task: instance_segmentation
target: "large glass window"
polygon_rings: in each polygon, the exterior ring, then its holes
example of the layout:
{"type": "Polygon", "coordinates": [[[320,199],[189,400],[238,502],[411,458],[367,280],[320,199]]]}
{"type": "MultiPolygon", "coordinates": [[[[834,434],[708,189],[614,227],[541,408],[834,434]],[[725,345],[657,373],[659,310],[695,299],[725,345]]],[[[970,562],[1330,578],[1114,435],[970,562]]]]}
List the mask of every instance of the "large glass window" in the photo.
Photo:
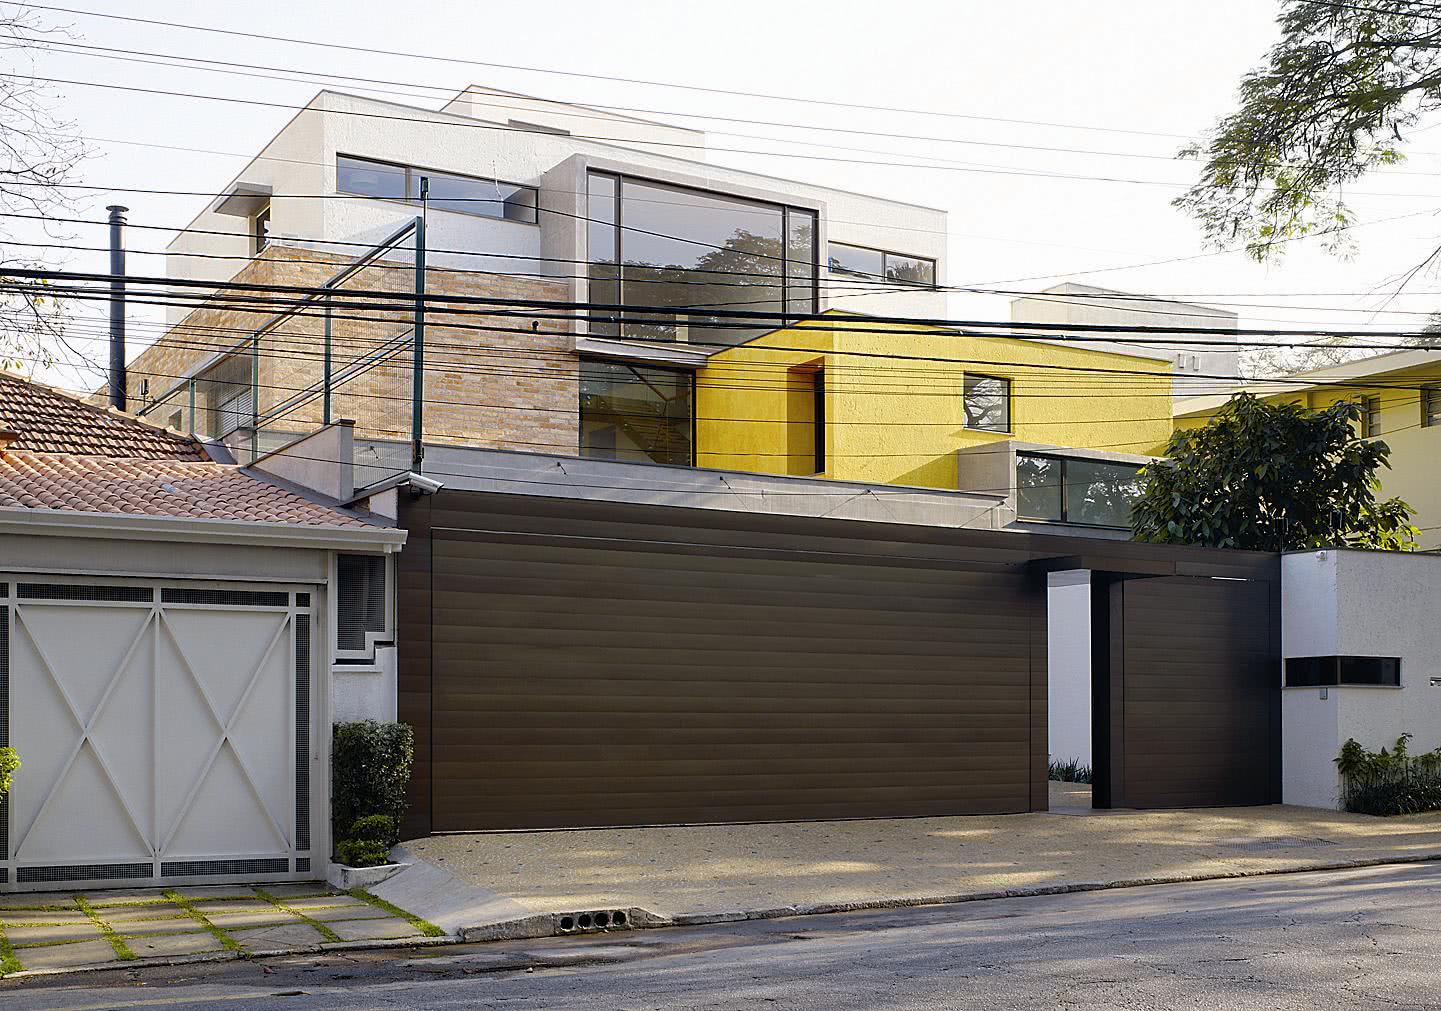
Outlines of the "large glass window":
{"type": "Polygon", "coordinates": [[[533,188],[486,178],[459,175],[341,155],[337,157],[337,191],[381,199],[418,203],[420,198],[421,178],[428,179],[428,203],[431,208],[492,218],[530,223],[537,222],[537,191],[533,188]]]}
{"type": "Polygon", "coordinates": [[[868,279],[876,281],[884,280],[904,284],[934,287],[936,283],[936,263],[934,259],[874,249],[831,241],[828,245],[828,267],[831,273],[868,279]]]}
{"type": "Polygon", "coordinates": [[[966,429],[1005,433],[1010,431],[1010,413],[1011,385],[1008,379],[966,373],[963,383],[963,404],[966,429]]]}
{"type": "Polygon", "coordinates": [[[718,316],[706,310],[742,310],[775,314],[816,311],[816,214],[810,211],[594,172],[589,178],[587,200],[590,302],[615,302],[628,307],[618,320],[609,319],[603,310],[595,313],[589,332],[643,339],[688,341],[728,345],[744,342],[779,325],[768,321],[753,326],[743,320],[718,316]]]}
{"type": "Polygon", "coordinates": [[[582,361],[580,376],[580,455],[587,457],[626,461],[689,465],[693,463],[693,398],[694,376],[690,372],[610,362],[582,361]]]}
{"type": "Polygon", "coordinates": [[[1110,527],[1129,527],[1133,503],[1140,494],[1141,487],[1137,465],[1035,454],[1017,454],[1017,514],[1024,519],[1110,527]]]}

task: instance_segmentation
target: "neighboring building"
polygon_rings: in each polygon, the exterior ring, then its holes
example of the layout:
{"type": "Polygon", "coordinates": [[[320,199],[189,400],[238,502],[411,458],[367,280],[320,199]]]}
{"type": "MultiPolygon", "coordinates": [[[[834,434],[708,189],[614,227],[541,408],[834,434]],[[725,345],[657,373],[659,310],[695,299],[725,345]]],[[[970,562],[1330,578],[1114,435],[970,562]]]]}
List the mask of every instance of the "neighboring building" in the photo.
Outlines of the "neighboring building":
{"type": "MultiPolygon", "coordinates": [[[[1121,334],[1108,341],[1105,333],[1092,332],[1077,335],[1087,337],[1087,345],[1098,349],[1164,356],[1175,365],[1174,392],[1179,397],[1214,393],[1227,383],[1240,381],[1236,313],[1212,307],[1136,294],[1067,281],[1011,302],[1012,322],[1072,325],[1163,328],[1162,332],[1141,334],[1144,343],[1127,343],[1121,334]],[[1164,333],[1165,326],[1216,329],[1215,334],[1164,333]],[[1226,342],[1226,346],[1215,346],[1214,341],[1226,342]],[[1176,343],[1166,343],[1169,335],[1176,343]]],[[[1048,339],[1046,331],[1033,331],[1034,339],[1048,339]]],[[[1055,338],[1063,336],[1063,332],[1051,331],[1055,338]]]]}
{"type": "Polygon", "coordinates": [[[394,639],[389,614],[364,608],[366,580],[383,576],[406,537],[392,519],[307,492],[264,469],[225,462],[223,450],[13,376],[0,373],[0,744],[16,746],[23,764],[0,808],[0,891],[262,880],[311,880],[324,875],[330,854],[328,729],[332,712],[387,679],[394,716],[394,661],[378,643],[394,639]]]}
{"type": "MultiPolygon", "coordinates": [[[[1240,388],[1268,400],[1324,408],[1344,399],[1361,399],[1366,406],[1362,436],[1383,439],[1391,449],[1390,467],[1381,471],[1381,496],[1403,498],[1415,511],[1414,523],[1421,529],[1420,544],[1425,549],[1441,548],[1441,411],[1441,349],[1414,349],[1379,355],[1339,365],[1296,374],[1283,383],[1275,382],[1240,388]]],[[[1227,402],[1227,396],[1207,396],[1176,402],[1176,426],[1182,428],[1201,427],[1227,402]]]]}
{"type": "MultiPolygon", "coordinates": [[[[326,297],[258,306],[267,296],[226,290],[193,311],[174,310],[172,330],[131,362],[130,388],[145,416],[224,442],[244,457],[264,454],[338,417],[353,420],[359,486],[422,467],[412,439],[416,417],[431,470],[442,448],[548,455],[534,468],[556,470],[548,456],[721,469],[966,492],[1004,527],[1016,519],[1122,529],[1128,481],[1169,432],[1170,357],[1143,347],[1092,347],[901,326],[875,333],[868,317],[944,317],[946,212],[707,164],[703,133],[591,109],[472,87],[438,112],[325,91],[316,97],[170,246],[169,271],[178,280],[331,289],[326,297]],[[413,404],[414,235],[422,183],[427,187],[424,403],[413,404]],[[756,321],[715,315],[716,309],[770,314],[756,321]],[[496,301],[447,304],[446,295],[496,301]]],[[[679,492],[690,479],[656,470],[649,481],[679,492]]],[[[488,456],[512,481],[520,461],[488,456]]]]}

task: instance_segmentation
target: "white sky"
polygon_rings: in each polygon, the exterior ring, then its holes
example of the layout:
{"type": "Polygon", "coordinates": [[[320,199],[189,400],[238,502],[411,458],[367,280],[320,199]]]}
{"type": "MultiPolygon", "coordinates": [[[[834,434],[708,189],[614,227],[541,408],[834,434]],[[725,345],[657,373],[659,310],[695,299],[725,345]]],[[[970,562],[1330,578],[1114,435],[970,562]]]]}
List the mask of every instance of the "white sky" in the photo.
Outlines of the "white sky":
{"type": "MultiPolygon", "coordinates": [[[[88,44],[415,83],[412,103],[436,108],[442,94],[475,82],[560,100],[944,137],[920,142],[654,116],[708,129],[712,148],[768,146],[726,131],[785,138],[773,150],[869,160],[937,159],[986,168],[1155,181],[1158,185],[896,167],[714,152],[710,161],[942,207],[951,213],[950,283],[1036,289],[1066,279],[1232,307],[1246,325],[1417,328],[1440,299],[1435,276],[1420,277],[1398,300],[1375,295],[1430,252],[1441,235],[1441,132],[1422,130],[1401,170],[1361,181],[1352,206],[1362,221],[1413,215],[1355,230],[1360,253],[1351,261],[1333,259],[1310,242],[1296,244],[1279,264],[1262,268],[1238,253],[1133,269],[1105,269],[1203,253],[1198,228],[1168,204],[1196,174],[1195,164],[1169,160],[1179,146],[1232,108],[1237,81],[1276,38],[1275,5],[1261,0],[1214,0],[1202,6],[1169,0],[1033,0],[1025,5],[953,0],[888,3],[731,0],[703,7],[669,1],[444,2],[440,0],[199,4],[174,0],[70,0],[79,9],[398,50],[417,57],[384,57],[127,23],[77,14],[41,13],[88,44]],[[558,69],[720,88],[929,110],[949,116],[876,113],[561,76],[558,69]],[[1032,126],[957,118],[953,114],[1043,121],[1142,133],[1032,126]],[[534,66],[544,73],[492,69],[423,59],[426,55],[534,66]],[[1140,157],[1025,150],[1010,145],[1075,148],[1140,157]],[[796,146],[796,141],[871,149],[863,152],[796,146]],[[1414,315],[1371,313],[1380,306],[1414,315]]],[[[82,197],[82,217],[103,219],[106,203],[125,203],[133,224],[184,226],[207,198],[119,193],[121,186],[215,192],[288,120],[289,110],[60,84],[63,111],[91,141],[97,155],[81,169],[84,182],[118,189],[82,197]],[[188,153],[147,144],[235,154],[188,153]]],[[[302,105],[320,86],[55,53],[36,58],[36,74],[302,105]]],[[[951,317],[1008,319],[1007,297],[954,294],[951,317]]],[[[131,250],[162,250],[170,234],[131,229],[131,250]]],[[[63,262],[77,270],[107,270],[105,254],[74,252],[63,262]]],[[[103,227],[71,226],[75,245],[104,246],[103,227]]],[[[161,273],[163,259],[134,255],[131,273],[161,273]]],[[[89,385],[74,372],[51,370],[46,379],[89,385]]]]}

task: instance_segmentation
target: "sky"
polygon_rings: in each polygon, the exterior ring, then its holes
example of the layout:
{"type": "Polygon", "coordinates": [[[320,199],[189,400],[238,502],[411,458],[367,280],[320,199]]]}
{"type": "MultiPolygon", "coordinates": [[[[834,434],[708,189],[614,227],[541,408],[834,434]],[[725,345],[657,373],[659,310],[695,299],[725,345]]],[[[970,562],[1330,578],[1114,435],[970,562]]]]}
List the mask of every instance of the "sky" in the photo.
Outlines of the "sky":
{"type": "MultiPolygon", "coordinates": [[[[1170,205],[1198,173],[1177,151],[1233,108],[1238,81],[1277,38],[1276,5],[1265,0],[1103,0],[1015,4],[914,0],[906,4],[733,0],[716,6],[633,0],[604,4],[577,0],[377,3],[372,0],[198,4],[167,0],[69,0],[75,12],[35,11],[48,24],[68,27],[73,42],[127,52],[98,55],[58,49],[6,62],[55,82],[56,106],[93,148],[77,179],[98,189],[80,195],[77,217],[102,220],[107,203],[125,203],[132,224],[181,228],[208,202],[206,197],[125,192],[125,188],[217,192],[322,84],[433,108],[471,82],[554,99],[635,109],[652,118],[708,129],[712,162],[944,208],[950,219],[949,284],[1024,292],[1068,280],[1231,308],[1246,326],[1416,329],[1441,302],[1437,276],[1421,275],[1397,297],[1395,282],[1441,241],[1441,122],[1422,124],[1401,167],[1362,180],[1351,199],[1358,220],[1355,255],[1337,259],[1312,242],[1295,243],[1278,263],[1258,265],[1239,252],[1217,253],[1202,246],[1199,227],[1170,205]],[[100,13],[394,50],[390,56],[234,37],[92,16],[100,13]],[[166,58],[137,53],[187,55],[244,64],[248,74],[317,75],[306,83],[176,67],[166,58]],[[98,87],[234,97],[267,106],[98,87]],[[916,135],[916,140],[837,133],[816,127],[916,135]],[[818,102],[887,106],[916,112],[861,111],[818,102]],[[777,122],[784,127],[706,120],[705,115],[777,122]],[[861,165],[863,161],[926,162],[926,167],[861,165]],[[697,89],[789,96],[788,102],[697,89]],[[385,80],[372,92],[345,76],[385,80]],[[578,73],[670,84],[597,81],[578,73]]],[[[131,229],[131,273],[161,273],[161,251],[173,232],[131,229]]],[[[948,310],[952,318],[1009,319],[1007,295],[955,293],[948,310]]],[[[77,270],[106,271],[105,253],[71,250],[52,259],[77,270]]],[[[104,227],[72,224],[63,234],[68,245],[104,247],[104,227]]],[[[90,386],[93,378],[68,367],[38,373],[67,386],[90,386]]],[[[104,347],[81,326],[74,333],[98,362],[104,347]]],[[[10,238],[36,241],[33,226],[10,222],[10,238]]]]}

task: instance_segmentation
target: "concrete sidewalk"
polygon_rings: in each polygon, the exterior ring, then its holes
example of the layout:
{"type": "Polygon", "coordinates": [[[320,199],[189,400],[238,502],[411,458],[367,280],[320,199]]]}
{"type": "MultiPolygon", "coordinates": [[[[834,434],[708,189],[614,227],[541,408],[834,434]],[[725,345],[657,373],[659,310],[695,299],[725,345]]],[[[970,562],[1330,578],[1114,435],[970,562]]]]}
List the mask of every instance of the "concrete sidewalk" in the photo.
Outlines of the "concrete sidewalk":
{"type": "Polygon", "coordinates": [[[1386,819],[1286,806],[1172,811],[1091,811],[1088,788],[1052,783],[1052,812],[1021,815],[443,835],[407,842],[410,854],[495,898],[485,922],[457,924],[471,937],[522,936],[548,932],[547,916],[599,909],[643,909],[674,923],[978,898],[999,894],[1058,891],[1441,858],[1441,813],[1386,819]]]}

